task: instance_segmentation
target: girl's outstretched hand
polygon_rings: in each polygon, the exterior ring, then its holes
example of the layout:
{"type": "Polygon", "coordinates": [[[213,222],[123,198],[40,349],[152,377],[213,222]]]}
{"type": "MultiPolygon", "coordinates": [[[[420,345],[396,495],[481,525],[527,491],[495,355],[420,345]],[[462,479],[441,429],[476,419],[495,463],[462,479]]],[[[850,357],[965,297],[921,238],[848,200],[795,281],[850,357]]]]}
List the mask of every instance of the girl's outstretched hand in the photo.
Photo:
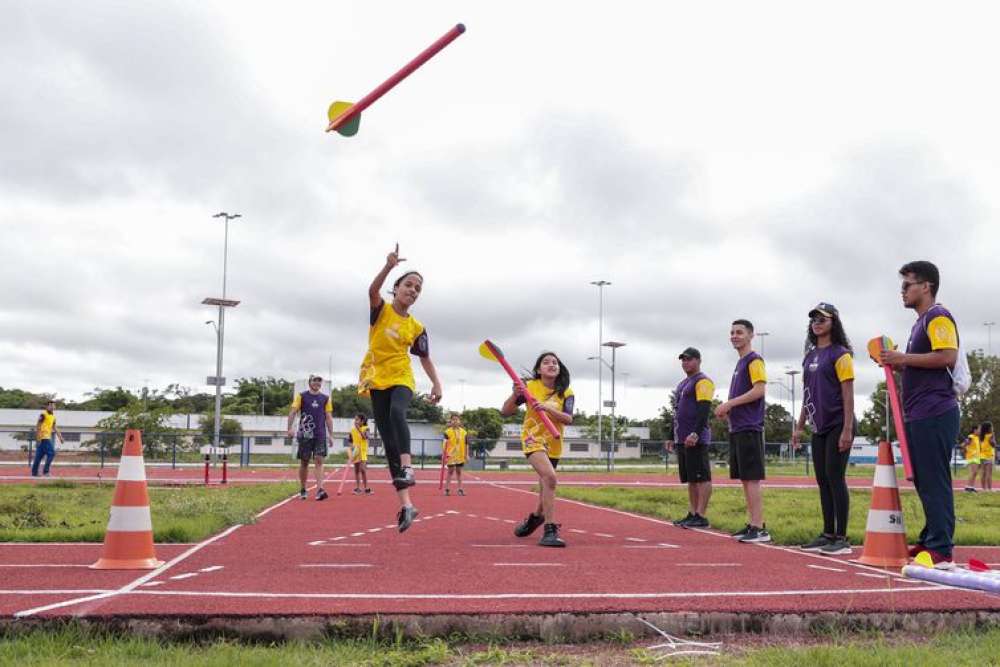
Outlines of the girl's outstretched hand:
{"type": "Polygon", "coordinates": [[[391,268],[395,267],[400,263],[406,261],[406,259],[399,256],[399,244],[396,242],[394,251],[390,252],[387,256],[386,261],[386,265],[391,268]]]}

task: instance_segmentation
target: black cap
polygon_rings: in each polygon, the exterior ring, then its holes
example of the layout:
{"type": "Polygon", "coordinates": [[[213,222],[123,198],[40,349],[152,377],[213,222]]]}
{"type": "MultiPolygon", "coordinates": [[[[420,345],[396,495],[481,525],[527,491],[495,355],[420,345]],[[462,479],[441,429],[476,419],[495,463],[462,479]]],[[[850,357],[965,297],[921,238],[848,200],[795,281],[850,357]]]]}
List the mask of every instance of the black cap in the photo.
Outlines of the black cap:
{"type": "Polygon", "coordinates": [[[678,359],[691,358],[695,358],[701,361],[701,355],[698,349],[692,347],[688,347],[679,355],[678,359]]]}
{"type": "Polygon", "coordinates": [[[309,382],[316,380],[322,381],[323,377],[314,374],[309,376],[309,382]]]}
{"type": "Polygon", "coordinates": [[[812,318],[815,314],[821,314],[831,318],[838,315],[838,309],[833,305],[825,302],[821,302],[808,312],[808,317],[812,318]]]}

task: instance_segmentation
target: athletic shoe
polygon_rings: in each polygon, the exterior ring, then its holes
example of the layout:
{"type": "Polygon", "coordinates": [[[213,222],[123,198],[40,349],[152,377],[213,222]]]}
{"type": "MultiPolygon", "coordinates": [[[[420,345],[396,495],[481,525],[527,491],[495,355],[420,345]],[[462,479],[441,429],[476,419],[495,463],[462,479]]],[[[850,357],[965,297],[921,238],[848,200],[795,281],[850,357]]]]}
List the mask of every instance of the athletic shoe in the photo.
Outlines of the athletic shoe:
{"type": "Polygon", "coordinates": [[[464,496],[466,495],[463,489],[459,488],[461,489],[458,489],[457,494],[460,496],[464,496]]]}
{"type": "Polygon", "coordinates": [[[402,476],[397,478],[393,478],[394,485],[399,489],[411,487],[415,485],[415,476],[411,466],[404,466],[402,469],[402,476]]]}
{"type": "Polygon", "coordinates": [[[914,558],[921,552],[927,550],[923,545],[918,543],[908,549],[908,558],[914,558]]]}
{"type": "Polygon", "coordinates": [[[445,496],[450,496],[450,489],[445,488],[445,496]]]}
{"type": "Polygon", "coordinates": [[[320,488],[316,494],[316,501],[323,501],[329,497],[327,493],[324,489],[320,488]]]}
{"type": "Polygon", "coordinates": [[[749,530],[743,537],[739,538],[739,542],[744,543],[764,543],[771,542],[771,537],[764,527],[759,528],[754,526],[750,526],[749,530]]]}
{"type": "Polygon", "coordinates": [[[355,495],[360,495],[363,493],[362,489],[361,489],[357,487],[355,488],[354,488],[352,493],[355,495]]]}
{"type": "Polygon", "coordinates": [[[852,553],[852,548],[849,542],[842,536],[831,541],[826,545],[819,549],[819,552],[824,555],[830,556],[837,555],[848,555],[852,553]]]}
{"type": "Polygon", "coordinates": [[[307,500],[308,495],[306,490],[307,489],[304,488],[300,489],[299,496],[301,500],[307,500]]]}
{"type": "Polygon", "coordinates": [[[808,543],[801,545],[799,548],[804,551],[815,552],[819,552],[820,550],[834,542],[835,540],[824,534],[821,534],[808,543]]]}
{"type": "Polygon", "coordinates": [[[969,492],[974,493],[978,491],[973,487],[966,486],[964,489],[965,492],[969,492]]]}
{"type": "Polygon", "coordinates": [[[364,494],[367,495],[372,495],[373,493],[372,489],[371,488],[367,488],[364,490],[364,494]]]}
{"type": "Polygon", "coordinates": [[[739,539],[748,534],[752,526],[748,523],[745,527],[740,530],[736,532],[731,534],[732,539],[733,538],[739,539]]]}
{"type": "Polygon", "coordinates": [[[687,527],[687,524],[696,516],[692,513],[688,512],[686,516],[681,519],[675,520],[672,522],[674,526],[681,527],[687,527]]]}
{"type": "Polygon", "coordinates": [[[522,523],[515,527],[514,531],[515,537],[525,537],[531,534],[540,526],[544,523],[544,517],[531,513],[522,523]]]}
{"type": "Polygon", "coordinates": [[[566,545],[564,541],[558,535],[559,524],[547,523],[544,527],[544,533],[538,544],[541,546],[550,547],[565,547],[566,545]]]}
{"type": "Polygon", "coordinates": [[[707,518],[698,514],[694,514],[694,516],[690,520],[685,523],[684,528],[709,528],[710,524],[707,518]]]}
{"type": "Polygon", "coordinates": [[[402,507],[397,516],[398,524],[398,531],[401,533],[406,531],[411,526],[413,522],[419,515],[419,510],[412,506],[402,507]]]}
{"type": "MultiPolygon", "coordinates": [[[[44,472],[43,475],[43,477],[51,477],[51,476],[50,472],[44,472]]],[[[972,490],[975,491],[975,489],[972,490]]]]}
{"type": "Polygon", "coordinates": [[[941,570],[955,570],[955,565],[952,556],[944,556],[934,550],[926,549],[927,553],[930,554],[934,569],[941,570]]]}

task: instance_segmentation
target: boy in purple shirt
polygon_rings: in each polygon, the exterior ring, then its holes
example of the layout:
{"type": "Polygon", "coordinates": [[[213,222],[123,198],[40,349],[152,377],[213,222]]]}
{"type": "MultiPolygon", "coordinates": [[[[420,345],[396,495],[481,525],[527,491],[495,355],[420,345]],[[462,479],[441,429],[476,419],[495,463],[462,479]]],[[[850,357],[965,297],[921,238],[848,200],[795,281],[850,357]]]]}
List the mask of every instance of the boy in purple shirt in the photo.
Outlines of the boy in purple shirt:
{"type": "Polygon", "coordinates": [[[951,453],[959,433],[959,411],[951,373],[958,358],[959,337],[955,321],[949,311],[935,301],[940,284],[939,271],[935,265],[926,261],[915,261],[904,265],[898,272],[903,279],[901,287],[903,305],[916,311],[918,318],[912,328],[905,352],[886,350],[881,353],[881,362],[902,369],[902,393],[905,428],[914,476],[914,485],[920,498],[926,520],[917,543],[909,552],[914,557],[923,550],[929,553],[936,569],[954,569],[952,553],[955,518],[950,461],[951,453]]]}
{"type": "Polygon", "coordinates": [[[764,401],[767,379],[763,358],[751,349],[754,332],[752,322],[740,318],[732,323],[730,335],[731,343],[740,356],[730,384],[729,399],[716,408],[716,417],[729,419],[730,449],[729,455],[730,479],[741,479],[750,521],[745,527],[731,536],[742,542],[771,542],[763,518],[763,507],[760,481],[765,478],[763,429],[765,408],[764,401]]]}

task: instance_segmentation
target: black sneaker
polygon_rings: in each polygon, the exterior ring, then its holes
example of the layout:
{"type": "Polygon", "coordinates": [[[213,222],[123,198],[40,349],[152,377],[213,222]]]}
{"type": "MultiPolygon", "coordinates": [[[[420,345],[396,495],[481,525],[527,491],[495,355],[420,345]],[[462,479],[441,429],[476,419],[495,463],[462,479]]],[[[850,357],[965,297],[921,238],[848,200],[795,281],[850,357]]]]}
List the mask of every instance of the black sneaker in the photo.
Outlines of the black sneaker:
{"type": "Polygon", "coordinates": [[[672,522],[674,526],[681,527],[686,527],[689,522],[693,519],[695,515],[689,511],[686,516],[681,519],[675,520],[672,522]]]}
{"type": "Polygon", "coordinates": [[[689,528],[709,528],[710,524],[707,518],[698,514],[694,514],[694,516],[690,520],[686,522],[684,527],[689,528]]]}
{"type": "Polygon", "coordinates": [[[838,537],[831,541],[825,546],[820,549],[819,552],[824,555],[848,555],[852,553],[852,549],[850,544],[844,537],[838,537]]]}
{"type": "Polygon", "coordinates": [[[544,533],[538,544],[541,546],[550,547],[565,547],[566,545],[564,541],[558,535],[559,524],[549,523],[544,525],[544,533]]]}
{"type": "Polygon", "coordinates": [[[749,530],[743,537],[739,538],[739,542],[744,543],[764,543],[771,542],[771,537],[764,527],[759,528],[754,526],[750,526],[749,530]]]}
{"type": "Polygon", "coordinates": [[[799,548],[804,551],[814,552],[818,552],[823,548],[834,542],[835,540],[824,534],[821,534],[808,543],[801,545],[799,548]]]}
{"type": "Polygon", "coordinates": [[[457,492],[458,495],[461,496],[465,496],[465,493],[463,489],[459,488],[457,492]]]}
{"type": "Polygon", "coordinates": [[[514,532],[515,536],[520,537],[525,537],[531,534],[540,526],[544,523],[544,517],[531,513],[522,523],[515,527],[514,532]]]}
{"type": "Polygon", "coordinates": [[[364,494],[367,495],[372,495],[373,493],[372,489],[371,488],[367,488],[364,490],[364,494]]]}
{"type": "Polygon", "coordinates": [[[419,510],[412,506],[402,507],[397,516],[398,524],[398,531],[401,533],[406,531],[411,526],[413,522],[419,515],[419,510]]]}
{"type": "Polygon", "coordinates": [[[450,496],[450,489],[447,489],[446,487],[444,496],[450,496]]]}
{"type": "Polygon", "coordinates": [[[361,488],[355,487],[352,493],[355,495],[361,495],[363,492],[361,488]]]}
{"type": "Polygon", "coordinates": [[[329,497],[327,493],[324,489],[320,488],[316,494],[316,501],[323,501],[329,497]]]}
{"type": "Polygon", "coordinates": [[[299,496],[301,500],[307,500],[307,496],[308,496],[307,492],[305,488],[301,488],[303,489],[300,489],[299,496]]]}
{"type": "Polygon", "coordinates": [[[751,526],[748,522],[745,527],[740,530],[736,532],[731,534],[732,538],[740,539],[749,533],[751,526]]]}
{"type": "Polygon", "coordinates": [[[414,486],[415,484],[415,476],[411,466],[404,466],[402,469],[402,477],[393,478],[393,483],[397,490],[414,486]]]}

